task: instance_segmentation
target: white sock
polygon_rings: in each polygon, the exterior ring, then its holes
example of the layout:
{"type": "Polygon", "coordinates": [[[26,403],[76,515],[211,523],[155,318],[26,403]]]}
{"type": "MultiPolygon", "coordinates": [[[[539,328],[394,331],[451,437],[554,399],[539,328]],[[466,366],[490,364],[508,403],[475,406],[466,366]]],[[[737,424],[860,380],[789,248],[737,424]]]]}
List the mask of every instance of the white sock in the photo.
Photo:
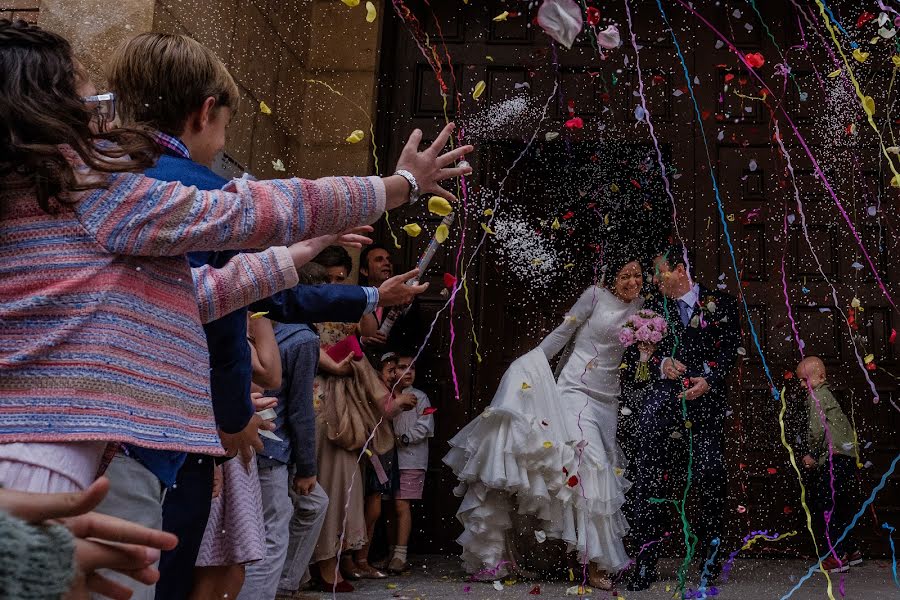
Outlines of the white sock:
{"type": "Polygon", "coordinates": [[[393,558],[401,561],[406,563],[407,557],[407,546],[401,546],[399,545],[394,548],[393,554],[393,558]]]}

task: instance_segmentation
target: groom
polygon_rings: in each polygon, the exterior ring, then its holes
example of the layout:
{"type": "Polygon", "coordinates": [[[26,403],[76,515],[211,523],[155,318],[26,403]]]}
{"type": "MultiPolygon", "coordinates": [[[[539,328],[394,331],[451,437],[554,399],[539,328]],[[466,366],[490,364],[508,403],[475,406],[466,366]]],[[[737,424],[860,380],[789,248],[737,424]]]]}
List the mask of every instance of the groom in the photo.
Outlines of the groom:
{"type": "MultiPolygon", "coordinates": [[[[679,245],[671,245],[654,259],[654,282],[660,292],[643,306],[665,317],[669,325],[668,334],[657,346],[650,374],[639,416],[639,446],[636,453],[636,480],[632,490],[633,516],[632,530],[637,548],[645,548],[638,556],[629,590],[636,591],[646,589],[657,579],[656,566],[659,544],[655,543],[670,530],[670,502],[654,502],[650,500],[667,498],[683,501],[688,467],[684,453],[666,452],[669,442],[680,440],[692,453],[690,494],[699,506],[700,514],[691,519],[691,530],[697,537],[694,555],[702,560],[701,569],[714,554],[714,542],[724,534],[723,517],[726,501],[727,481],[724,460],[724,426],[727,398],[726,378],[734,365],[741,340],[737,300],[726,293],[706,288],[692,280],[685,261],[685,249],[679,245]],[[679,481],[679,489],[665,489],[673,478],[679,481]],[[682,415],[682,397],[686,402],[687,416],[682,415]]],[[[715,578],[719,571],[718,555],[707,567],[708,582],[715,578]]]]}

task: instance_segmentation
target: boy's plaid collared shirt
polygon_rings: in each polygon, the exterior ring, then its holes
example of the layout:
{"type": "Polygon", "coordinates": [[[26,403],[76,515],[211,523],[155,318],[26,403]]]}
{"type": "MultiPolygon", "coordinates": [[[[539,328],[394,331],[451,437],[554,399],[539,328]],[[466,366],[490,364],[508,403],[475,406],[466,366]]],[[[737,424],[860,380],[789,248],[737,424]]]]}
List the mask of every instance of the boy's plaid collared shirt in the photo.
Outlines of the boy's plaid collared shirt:
{"type": "Polygon", "coordinates": [[[179,138],[158,131],[153,134],[156,142],[171,154],[180,157],[188,159],[191,158],[190,153],[187,147],[179,138]]]}

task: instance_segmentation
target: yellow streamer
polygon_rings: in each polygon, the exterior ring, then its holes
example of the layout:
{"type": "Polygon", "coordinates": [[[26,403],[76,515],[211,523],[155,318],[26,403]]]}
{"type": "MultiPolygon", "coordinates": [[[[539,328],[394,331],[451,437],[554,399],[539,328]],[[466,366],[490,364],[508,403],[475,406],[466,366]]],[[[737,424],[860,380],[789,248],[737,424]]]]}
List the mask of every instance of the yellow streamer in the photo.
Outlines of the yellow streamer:
{"type": "MultiPolygon", "coordinates": [[[[781,443],[788,450],[791,465],[796,473],[801,490],[801,504],[805,512],[807,528],[811,536],[817,557],[821,557],[812,526],[812,515],[806,500],[806,489],[803,483],[802,476],[797,464],[795,455],[792,448],[788,442],[786,436],[784,418],[787,408],[785,396],[785,388],[782,388],[780,396],[781,398],[781,409],[779,415],[779,420],[781,439],[781,443]]],[[[823,573],[827,581],[827,592],[830,600],[835,600],[832,582],[828,571],[823,568],[821,559],[819,558],[818,566],[820,571],[823,573]]]]}
{"type": "Polygon", "coordinates": [[[874,108],[861,89],[859,82],[854,74],[849,61],[836,35],[835,31],[827,14],[826,13],[825,6],[821,0],[815,0],[826,27],[843,61],[858,98],[866,113],[868,122],[877,135],[880,147],[896,180],[900,180],[900,173],[896,168],[886,148],[881,132],[878,128],[874,120],[874,108]]]}
{"type": "Polygon", "coordinates": [[[792,531],[787,533],[781,534],[774,538],[770,538],[763,534],[758,534],[749,540],[742,546],[741,551],[746,550],[750,548],[754,543],[760,539],[764,539],[770,542],[776,542],[784,539],[790,537],[797,535],[797,531],[792,531]]]}
{"type": "Polygon", "coordinates": [[[365,118],[368,122],[372,148],[372,154],[374,161],[374,167],[375,175],[380,175],[377,153],[377,148],[374,131],[374,125],[368,112],[362,106],[351,100],[341,92],[333,87],[329,84],[323,81],[314,79],[304,79],[303,82],[307,83],[311,83],[323,86],[336,95],[340,97],[357,109],[365,118]]]}

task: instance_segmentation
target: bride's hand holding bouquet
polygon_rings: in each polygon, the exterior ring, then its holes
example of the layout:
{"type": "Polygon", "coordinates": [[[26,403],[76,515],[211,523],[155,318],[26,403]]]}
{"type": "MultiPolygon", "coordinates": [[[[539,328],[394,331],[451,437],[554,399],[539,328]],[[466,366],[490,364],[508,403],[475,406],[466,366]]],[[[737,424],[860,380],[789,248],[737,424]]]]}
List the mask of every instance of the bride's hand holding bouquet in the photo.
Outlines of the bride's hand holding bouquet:
{"type": "Polygon", "coordinates": [[[667,324],[664,318],[652,310],[641,310],[627,320],[619,333],[619,340],[626,348],[636,344],[640,352],[640,362],[635,374],[635,381],[647,381],[649,377],[648,361],[655,351],[656,346],[663,338],[667,332],[667,324]]]}

